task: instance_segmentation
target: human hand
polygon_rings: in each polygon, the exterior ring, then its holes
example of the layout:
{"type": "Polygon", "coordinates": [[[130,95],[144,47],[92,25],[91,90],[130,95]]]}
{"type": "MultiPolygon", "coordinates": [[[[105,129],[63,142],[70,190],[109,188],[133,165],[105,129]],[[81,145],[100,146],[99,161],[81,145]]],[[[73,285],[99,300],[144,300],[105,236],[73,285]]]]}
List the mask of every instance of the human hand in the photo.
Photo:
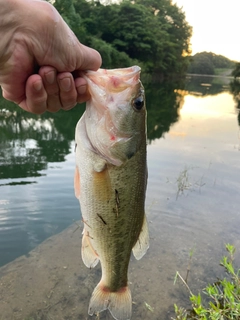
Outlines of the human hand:
{"type": "Polygon", "coordinates": [[[88,100],[88,95],[86,85],[86,81],[80,76],[80,72],[88,69],[97,70],[101,64],[101,58],[98,52],[81,44],[52,5],[46,2],[34,0],[0,0],[0,83],[2,87],[4,98],[13,101],[18,104],[24,109],[28,111],[40,114],[47,110],[54,112],[62,108],[67,110],[74,106],[77,102],[82,102],[88,100]]]}

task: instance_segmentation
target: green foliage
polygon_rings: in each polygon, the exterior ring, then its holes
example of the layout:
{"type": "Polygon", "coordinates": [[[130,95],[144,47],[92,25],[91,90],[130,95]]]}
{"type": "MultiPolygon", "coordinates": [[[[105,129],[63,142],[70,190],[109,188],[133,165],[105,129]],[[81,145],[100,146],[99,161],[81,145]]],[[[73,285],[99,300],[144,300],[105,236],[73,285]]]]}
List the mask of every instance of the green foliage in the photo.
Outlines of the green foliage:
{"type": "Polygon", "coordinates": [[[191,63],[188,69],[188,73],[199,74],[214,75],[215,73],[214,69],[219,68],[230,69],[234,67],[234,62],[225,57],[221,55],[217,55],[211,52],[202,52],[194,55],[191,59],[191,63]]]}
{"type": "Polygon", "coordinates": [[[104,68],[115,68],[117,64],[119,68],[132,65],[139,64],[137,60],[136,62],[135,60],[130,58],[125,52],[121,52],[116,49],[113,45],[101,39],[99,39],[95,37],[91,37],[90,39],[89,37],[89,46],[95,48],[101,54],[103,63],[102,66],[104,68]]]}
{"type": "MultiPolygon", "coordinates": [[[[234,78],[230,83],[230,90],[233,95],[234,99],[235,100],[237,104],[237,108],[240,110],[240,63],[236,63],[234,70],[232,71],[232,75],[234,78]]],[[[238,120],[240,126],[240,112],[239,113],[238,120]]]]}
{"type": "Polygon", "coordinates": [[[185,73],[188,64],[188,60],[184,56],[190,53],[189,46],[189,42],[192,30],[186,21],[184,12],[169,0],[135,0],[137,1],[124,0],[116,4],[108,3],[103,5],[100,1],[70,0],[56,0],[54,4],[57,9],[76,34],[80,41],[85,44],[99,50],[103,58],[103,66],[107,68],[115,68],[123,66],[129,66],[134,62],[139,64],[148,72],[167,76],[171,73],[185,73]]]}
{"type": "Polygon", "coordinates": [[[190,293],[190,299],[192,307],[191,311],[183,308],[179,308],[176,304],[174,307],[176,316],[175,320],[185,320],[189,319],[206,320],[221,320],[230,319],[235,320],[240,319],[240,269],[235,269],[233,265],[233,261],[234,257],[235,247],[229,244],[225,245],[229,255],[230,256],[224,256],[221,261],[221,264],[225,269],[227,273],[227,277],[212,284],[209,284],[203,291],[207,298],[207,302],[203,299],[200,293],[198,295],[194,295],[186,283],[178,273],[177,274],[187,287],[190,293]]]}
{"type": "Polygon", "coordinates": [[[75,7],[73,3],[73,0],[56,0],[54,4],[54,5],[63,18],[73,31],[79,39],[83,42],[85,42],[86,34],[86,33],[82,20],[81,15],[76,12],[75,7]]]}
{"type": "Polygon", "coordinates": [[[161,137],[170,130],[170,126],[174,123],[178,121],[179,115],[179,109],[182,103],[183,97],[177,93],[175,89],[184,87],[184,83],[178,82],[169,81],[165,81],[159,84],[159,82],[155,83],[147,83],[144,85],[147,104],[147,108],[148,114],[147,119],[148,135],[148,139],[149,143],[152,141],[161,137]]]}
{"type": "Polygon", "coordinates": [[[240,77],[240,63],[236,63],[234,70],[232,71],[232,75],[235,79],[239,77],[240,77]]]}

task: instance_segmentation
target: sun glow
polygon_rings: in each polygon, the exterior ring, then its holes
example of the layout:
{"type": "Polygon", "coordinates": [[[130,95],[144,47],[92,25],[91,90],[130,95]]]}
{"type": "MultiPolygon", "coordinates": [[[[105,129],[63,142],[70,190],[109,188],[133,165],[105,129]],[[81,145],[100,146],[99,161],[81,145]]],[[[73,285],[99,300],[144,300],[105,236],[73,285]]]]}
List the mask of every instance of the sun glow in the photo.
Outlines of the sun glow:
{"type": "Polygon", "coordinates": [[[235,110],[232,106],[234,105],[233,97],[228,92],[224,92],[217,95],[201,97],[197,97],[190,94],[184,97],[184,104],[181,110],[180,109],[180,114],[181,118],[188,118],[194,116],[198,118],[203,118],[210,119],[208,118],[231,117],[236,117],[235,110]]]}
{"type": "Polygon", "coordinates": [[[240,1],[238,0],[223,1],[215,0],[176,0],[174,1],[180,8],[181,6],[186,14],[186,19],[193,28],[193,35],[191,40],[192,54],[199,52],[206,51],[211,52],[225,56],[230,59],[237,61],[240,61],[240,46],[237,35],[238,35],[239,23],[240,1]]]}

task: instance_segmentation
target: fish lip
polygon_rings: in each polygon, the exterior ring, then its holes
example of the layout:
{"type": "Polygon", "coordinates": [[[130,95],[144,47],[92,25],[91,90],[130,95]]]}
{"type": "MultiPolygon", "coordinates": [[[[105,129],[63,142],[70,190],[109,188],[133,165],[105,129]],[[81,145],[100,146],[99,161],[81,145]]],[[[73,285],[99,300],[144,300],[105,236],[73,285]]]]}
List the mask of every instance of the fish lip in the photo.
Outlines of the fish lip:
{"type": "Polygon", "coordinates": [[[87,83],[90,87],[89,92],[92,96],[92,90],[95,91],[94,87],[98,87],[102,92],[97,95],[101,98],[103,105],[106,103],[106,89],[112,92],[121,92],[130,87],[134,87],[138,83],[140,83],[140,74],[141,68],[138,66],[132,66],[132,67],[117,69],[101,69],[101,68],[96,71],[89,70],[80,72],[80,75],[85,79],[87,83]]]}
{"type": "Polygon", "coordinates": [[[137,65],[130,67],[126,68],[110,69],[106,69],[100,68],[96,71],[90,70],[80,72],[83,77],[87,77],[89,75],[95,75],[97,72],[98,76],[98,77],[105,76],[121,76],[121,78],[127,79],[131,79],[134,75],[139,73],[141,70],[142,69],[138,66],[137,65]]]}

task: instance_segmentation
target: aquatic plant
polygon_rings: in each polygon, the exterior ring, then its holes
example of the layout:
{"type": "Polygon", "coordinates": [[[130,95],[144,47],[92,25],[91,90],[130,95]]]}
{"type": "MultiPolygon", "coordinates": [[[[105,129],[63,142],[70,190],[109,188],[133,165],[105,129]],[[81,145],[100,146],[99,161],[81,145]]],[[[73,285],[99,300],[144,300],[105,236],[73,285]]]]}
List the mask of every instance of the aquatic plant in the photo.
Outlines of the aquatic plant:
{"type": "Polygon", "coordinates": [[[174,320],[185,320],[189,319],[206,320],[225,320],[230,319],[235,320],[240,319],[240,269],[236,269],[233,264],[235,249],[234,245],[227,244],[226,248],[228,252],[228,257],[224,255],[220,263],[226,270],[226,277],[218,280],[214,283],[209,285],[201,292],[208,298],[204,300],[201,293],[194,295],[187,283],[177,271],[174,284],[178,278],[183,282],[190,294],[190,300],[192,308],[190,310],[174,305],[176,318],[171,318],[174,320]]]}

